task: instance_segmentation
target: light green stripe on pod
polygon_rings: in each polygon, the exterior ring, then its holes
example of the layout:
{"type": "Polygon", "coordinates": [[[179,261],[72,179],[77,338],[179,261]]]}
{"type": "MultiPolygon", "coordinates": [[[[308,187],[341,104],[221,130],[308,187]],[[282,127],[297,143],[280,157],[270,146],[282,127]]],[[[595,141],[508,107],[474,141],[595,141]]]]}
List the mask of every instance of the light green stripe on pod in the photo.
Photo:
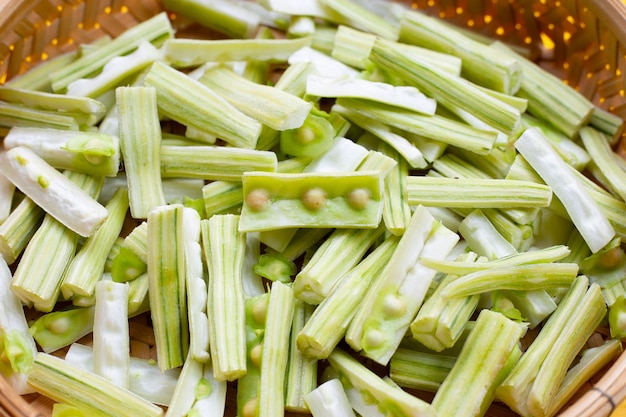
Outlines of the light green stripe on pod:
{"type": "Polygon", "coordinates": [[[382,181],[380,172],[368,171],[346,173],[310,173],[292,174],[249,172],[244,174],[243,181],[244,204],[242,210],[239,230],[247,232],[299,227],[376,228],[382,219],[382,181]]]}

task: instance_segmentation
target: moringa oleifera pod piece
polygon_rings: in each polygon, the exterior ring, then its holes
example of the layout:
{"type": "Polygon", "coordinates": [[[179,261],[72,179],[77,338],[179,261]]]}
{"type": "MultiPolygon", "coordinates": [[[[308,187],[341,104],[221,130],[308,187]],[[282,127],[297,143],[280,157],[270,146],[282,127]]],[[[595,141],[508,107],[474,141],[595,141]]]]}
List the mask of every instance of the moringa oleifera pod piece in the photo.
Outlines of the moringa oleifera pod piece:
{"type": "Polygon", "coordinates": [[[380,171],[358,171],[337,173],[299,173],[295,174],[281,173],[247,172],[242,177],[244,201],[239,228],[240,232],[260,231],[294,227],[315,228],[327,227],[342,228],[376,228],[382,219],[382,175],[380,171]]]}

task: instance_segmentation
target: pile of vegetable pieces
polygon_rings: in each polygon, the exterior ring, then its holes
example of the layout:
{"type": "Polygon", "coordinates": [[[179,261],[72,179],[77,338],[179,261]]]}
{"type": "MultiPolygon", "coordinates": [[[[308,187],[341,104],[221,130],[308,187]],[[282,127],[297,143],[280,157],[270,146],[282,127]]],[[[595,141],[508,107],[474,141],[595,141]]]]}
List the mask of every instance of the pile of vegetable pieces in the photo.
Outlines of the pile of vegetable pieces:
{"type": "Polygon", "coordinates": [[[479,416],[496,400],[525,416],[554,416],[592,375],[617,358],[626,327],[626,258],[620,241],[626,234],[626,164],[612,150],[622,134],[623,120],[599,108],[525,57],[521,49],[468,34],[397,2],[346,0],[168,1],[163,12],[111,39],[103,39],[46,62],[0,87],[0,128],[4,149],[0,154],[0,369],[17,393],[37,392],[56,400],[52,415],[224,416],[227,390],[236,389],[237,416],[282,416],[286,411],[324,416],[479,416]],[[129,317],[150,314],[156,343],[157,360],[129,357],[129,317]],[[221,33],[220,39],[186,38],[173,30],[171,15],[190,20],[221,33]],[[433,393],[432,402],[414,395],[416,389],[433,393]],[[92,346],[76,343],[92,333],[92,346]],[[24,310],[38,314],[28,322],[24,310]]]}

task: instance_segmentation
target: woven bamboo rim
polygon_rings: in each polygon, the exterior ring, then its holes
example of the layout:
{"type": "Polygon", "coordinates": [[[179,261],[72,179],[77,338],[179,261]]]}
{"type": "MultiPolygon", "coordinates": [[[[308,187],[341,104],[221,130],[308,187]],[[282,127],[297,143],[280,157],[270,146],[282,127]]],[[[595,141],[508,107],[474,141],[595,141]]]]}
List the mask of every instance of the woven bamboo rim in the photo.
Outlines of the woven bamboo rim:
{"type": "MultiPolygon", "coordinates": [[[[479,33],[525,47],[538,64],[549,70],[582,93],[600,107],[626,119],[626,4],[620,0],[404,0],[413,7],[479,33]]],[[[103,36],[114,36],[164,10],[159,0],[0,0],[0,85],[26,71],[41,62],[76,49],[77,45],[95,40],[103,36]]],[[[577,416],[607,417],[626,396],[626,352],[609,367],[586,385],[561,415],[570,417],[577,416]]],[[[12,392],[5,381],[0,377],[0,416],[49,417],[53,401],[35,393],[21,397],[12,392]]],[[[154,338],[148,316],[144,314],[131,320],[131,354],[136,357],[156,358],[154,338]]],[[[488,411],[487,416],[497,417],[516,416],[506,406],[495,403],[488,411]]],[[[236,409],[234,395],[229,395],[225,416],[234,416],[236,409]]],[[[176,29],[187,28],[189,23],[171,14],[176,29]]],[[[617,151],[623,156],[626,152],[623,139],[617,151]]],[[[90,343],[89,336],[80,342],[90,343]]],[[[201,28],[192,27],[190,33],[201,28]]]]}

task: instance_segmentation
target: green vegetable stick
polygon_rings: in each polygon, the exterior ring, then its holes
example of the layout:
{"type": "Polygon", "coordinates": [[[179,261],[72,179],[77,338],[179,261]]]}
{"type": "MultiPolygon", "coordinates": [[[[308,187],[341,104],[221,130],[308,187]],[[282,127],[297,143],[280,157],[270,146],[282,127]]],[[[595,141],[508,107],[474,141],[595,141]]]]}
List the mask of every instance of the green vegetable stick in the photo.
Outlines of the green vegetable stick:
{"type": "Polygon", "coordinates": [[[511,57],[518,61],[522,68],[521,86],[518,95],[528,100],[528,112],[537,117],[549,122],[568,137],[573,138],[580,128],[588,122],[591,117],[594,108],[593,104],[578,91],[563,83],[561,79],[553,75],[533,62],[522,56],[501,42],[495,40],[489,47],[500,54],[506,56],[511,57]]]}
{"type": "Polygon", "coordinates": [[[566,245],[556,245],[540,249],[535,249],[513,254],[484,262],[470,262],[458,260],[451,261],[445,260],[437,260],[421,257],[420,261],[423,265],[443,273],[459,275],[463,275],[495,267],[500,267],[529,264],[555,262],[558,261],[568,262],[564,259],[571,253],[570,247],[566,245]]]}
{"type": "Polygon", "coordinates": [[[107,256],[116,238],[120,234],[129,207],[127,190],[121,187],[106,206],[110,214],[103,224],[93,235],[88,238],[72,260],[65,273],[61,287],[64,297],[68,299],[75,295],[90,296],[94,294],[96,284],[102,277],[107,256]]]}
{"type": "Polygon", "coordinates": [[[35,233],[42,221],[45,215],[45,211],[29,198],[24,196],[24,199],[16,206],[5,220],[0,225],[0,253],[9,265],[13,264],[35,233]]]}
{"type": "MultiPolygon", "coordinates": [[[[48,312],[52,310],[55,305],[60,294],[62,281],[66,270],[74,257],[78,243],[79,235],[66,227],[48,213],[29,242],[15,271],[11,285],[12,290],[28,305],[32,305],[40,311],[48,312]],[[49,253],[50,256],[42,257],[42,253],[49,253]],[[49,245],[52,240],[56,245],[49,245]]],[[[95,177],[71,171],[66,171],[66,176],[59,174],[69,181],[89,198],[96,196],[102,187],[102,177],[95,177]]]]}
{"type": "Polygon", "coordinates": [[[446,299],[450,299],[454,297],[462,297],[498,289],[524,290],[539,289],[547,289],[559,287],[569,287],[578,275],[579,267],[576,263],[543,263],[515,266],[492,268],[462,276],[446,286],[441,295],[446,299]]]}
{"type": "Polygon", "coordinates": [[[341,382],[345,389],[351,388],[355,390],[357,395],[361,395],[366,403],[376,405],[379,412],[400,417],[434,417],[438,414],[430,404],[404,391],[393,387],[356,359],[338,347],[332,353],[328,359],[332,367],[338,374],[341,382]]]}
{"type": "Polygon", "coordinates": [[[219,66],[205,72],[199,81],[213,90],[241,112],[269,127],[281,131],[297,128],[301,126],[312,108],[312,103],[294,95],[277,88],[252,82],[237,74],[233,71],[223,66],[219,66]],[[238,85],[236,89],[228,87],[233,85],[238,85]]]}
{"type": "Polygon", "coordinates": [[[266,321],[267,310],[269,298],[269,293],[264,293],[257,296],[245,299],[246,325],[247,372],[238,379],[237,384],[237,415],[244,417],[255,417],[258,400],[263,341],[266,321]]]}
{"type": "Polygon", "coordinates": [[[372,103],[361,99],[339,98],[335,103],[369,118],[388,125],[396,129],[414,134],[426,138],[467,149],[479,154],[487,154],[493,147],[497,137],[497,132],[479,129],[440,115],[428,116],[422,115],[418,113],[379,103],[372,103]]]}
{"type": "Polygon", "coordinates": [[[70,364],[60,358],[44,353],[38,353],[29,376],[28,381],[38,392],[59,402],[70,404],[85,410],[90,414],[96,416],[112,416],[132,413],[133,416],[158,417],[163,415],[163,410],[159,407],[128,391],[109,382],[104,378],[70,364]]]}
{"type": "Polygon", "coordinates": [[[209,274],[207,315],[209,319],[209,330],[210,350],[214,374],[217,380],[235,380],[246,373],[245,304],[242,283],[242,269],[246,244],[245,234],[238,231],[240,219],[238,215],[215,215],[210,218],[202,221],[201,225],[203,248],[209,274]]]}
{"type": "Polygon", "coordinates": [[[423,176],[407,176],[407,197],[410,205],[419,205],[470,208],[506,208],[529,207],[548,207],[552,198],[552,189],[547,186],[540,186],[536,183],[512,180],[496,179],[440,178],[423,176]]]}
{"type": "Polygon", "coordinates": [[[258,417],[271,417],[284,415],[285,400],[284,395],[284,387],[288,356],[290,335],[294,310],[295,297],[290,286],[284,284],[279,281],[272,282],[267,310],[266,326],[262,350],[261,367],[257,405],[258,417]]]}
{"type": "Polygon", "coordinates": [[[501,372],[506,366],[510,356],[518,344],[525,331],[524,327],[501,314],[485,309],[480,312],[474,328],[463,346],[460,354],[451,370],[437,391],[433,400],[432,405],[440,417],[448,417],[464,415],[482,415],[494,398],[496,389],[503,378],[501,372]]]}
{"type": "Polygon", "coordinates": [[[71,114],[42,110],[26,107],[19,105],[0,102],[0,126],[9,127],[17,126],[26,127],[52,128],[64,130],[79,130],[80,124],[78,120],[71,114]]]}
{"type": "Polygon", "coordinates": [[[398,163],[385,178],[384,182],[385,192],[385,197],[383,201],[383,220],[386,227],[389,232],[396,235],[402,235],[410,221],[411,213],[406,193],[407,189],[406,178],[409,173],[409,164],[400,157],[399,153],[386,143],[382,142],[378,146],[379,151],[386,155],[395,159],[398,163]]]}
{"type": "Polygon", "coordinates": [[[146,84],[156,89],[159,109],[163,114],[183,124],[222,139],[233,146],[249,149],[254,149],[261,130],[261,123],[245,115],[208,87],[179,71],[157,60],[152,66],[145,79],[146,84]]]}
{"type": "MultiPolygon", "coordinates": [[[[410,326],[411,333],[413,337],[431,350],[439,352],[454,345],[461,336],[464,329],[478,305],[479,299],[478,295],[448,299],[441,297],[441,292],[459,276],[447,275],[442,279],[433,292],[425,301],[410,326]]],[[[471,252],[460,256],[459,261],[466,263],[476,263],[477,254],[471,252]]]]}
{"type": "Polygon", "coordinates": [[[184,218],[184,207],[178,204],[166,206],[159,206],[152,209],[148,215],[147,226],[148,240],[147,261],[147,269],[149,281],[149,294],[151,314],[155,336],[159,368],[164,371],[180,366],[184,363],[188,353],[189,335],[186,286],[185,243],[189,238],[186,234],[186,226],[184,218]]]}
{"type": "Polygon", "coordinates": [[[73,50],[61,54],[37,65],[26,72],[18,76],[13,78],[5,83],[6,88],[21,89],[31,91],[38,91],[48,93],[52,92],[51,81],[49,75],[66,66],[75,60],[79,55],[79,50],[73,50]]]}
{"type": "Polygon", "coordinates": [[[4,101],[8,103],[21,104],[28,107],[50,110],[92,114],[98,117],[104,114],[106,110],[106,106],[101,102],[91,98],[70,96],[63,94],[50,93],[14,87],[10,83],[0,88],[0,100],[4,101]]]}
{"type": "Polygon", "coordinates": [[[312,257],[296,276],[294,282],[294,292],[298,298],[303,300],[310,304],[318,304],[331,294],[339,282],[343,274],[359,263],[365,253],[384,232],[383,226],[375,229],[337,229],[321,244],[312,257]]]}
{"type": "Polygon", "coordinates": [[[270,60],[276,62],[285,62],[296,51],[311,44],[311,37],[292,39],[230,39],[218,40],[174,39],[168,40],[165,44],[163,50],[165,62],[175,67],[191,67],[203,64],[207,62],[221,62],[255,60],[260,61],[270,60]]]}
{"type": "Polygon", "coordinates": [[[218,146],[161,146],[160,153],[161,174],[163,178],[197,178],[206,180],[239,182],[246,171],[275,172],[277,168],[277,158],[274,152],[218,146]]]}
{"type": "Polygon", "coordinates": [[[119,133],[122,155],[127,176],[131,216],[135,218],[147,218],[151,208],[165,204],[160,171],[160,148],[161,134],[157,106],[157,93],[155,89],[150,87],[117,87],[116,96],[120,127],[119,133]]]}
{"type": "Polygon", "coordinates": [[[211,181],[202,188],[205,212],[207,218],[217,214],[235,213],[241,206],[243,202],[243,189],[241,183],[221,181],[211,181]]]}
{"type": "Polygon", "coordinates": [[[615,145],[622,134],[624,130],[624,120],[617,115],[596,106],[589,121],[589,125],[603,132],[608,136],[609,142],[611,145],[615,145]]]}
{"type": "Polygon", "coordinates": [[[301,300],[295,299],[292,327],[290,333],[289,356],[285,379],[285,411],[305,413],[309,411],[306,400],[308,394],[316,388],[318,384],[318,361],[305,355],[298,347],[296,340],[298,334],[309,320],[316,307],[301,300]]]}
{"type": "Polygon", "coordinates": [[[398,28],[394,24],[383,17],[369,10],[357,2],[350,0],[321,0],[321,5],[332,10],[341,16],[354,27],[373,33],[383,38],[393,40],[398,39],[398,28]]]}
{"type": "Polygon", "coordinates": [[[539,403],[553,397],[562,381],[568,366],[607,311],[597,283],[590,286],[587,276],[579,275],[533,342],[528,348],[497,390],[497,397],[520,414],[530,415],[542,408],[541,415],[551,407],[549,403],[539,403]],[[537,401],[533,405],[530,401],[531,394],[537,401]],[[539,380],[540,372],[545,381],[539,380]],[[543,394],[538,389],[540,384],[543,394]]]}
{"type": "MultiPolygon", "coordinates": [[[[343,25],[339,25],[337,29],[331,54],[332,57],[350,66],[361,69],[366,69],[370,64],[368,59],[373,45],[377,35],[360,31],[349,26],[343,25]]],[[[461,70],[462,60],[455,56],[445,53],[438,52],[433,50],[403,43],[397,45],[403,48],[407,54],[413,53],[418,55],[433,65],[450,74],[458,76],[461,74],[461,70]]]]}
{"type": "Polygon", "coordinates": [[[598,372],[617,357],[621,351],[618,340],[612,339],[597,347],[588,348],[582,351],[579,362],[570,368],[552,401],[547,414],[554,415],[567,404],[586,383],[598,372]]]}
{"type": "Polygon", "coordinates": [[[390,259],[399,241],[399,237],[393,236],[388,238],[363,260],[341,276],[335,290],[317,306],[311,317],[297,335],[297,343],[300,350],[307,356],[320,359],[326,359],[343,337],[354,314],[369,288],[373,286],[383,269],[390,259]]]}
{"type": "Polygon", "coordinates": [[[580,131],[579,135],[585,147],[590,154],[595,164],[606,178],[611,188],[622,200],[626,200],[626,173],[615,159],[615,154],[611,147],[605,134],[591,127],[583,127],[580,131]]]}
{"type": "Polygon", "coordinates": [[[443,354],[422,352],[401,347],[394,354],[390,361],[390,378],[401,387],[424,390],[424,391],[436,393],[441,384],[449,373],[457,359],[456,357],[443,354]]]}

